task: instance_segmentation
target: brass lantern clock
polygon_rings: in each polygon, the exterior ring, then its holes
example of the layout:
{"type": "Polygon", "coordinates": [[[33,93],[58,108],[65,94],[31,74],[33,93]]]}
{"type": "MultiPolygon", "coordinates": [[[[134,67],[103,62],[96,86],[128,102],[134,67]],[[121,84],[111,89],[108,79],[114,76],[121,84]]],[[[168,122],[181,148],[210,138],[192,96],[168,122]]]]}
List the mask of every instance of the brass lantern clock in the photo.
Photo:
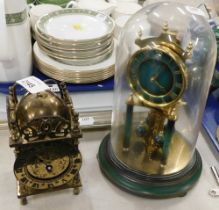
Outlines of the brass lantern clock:
{"type": "Polygon", "coordinates": [[[79,171],[82,163],[82,159],[81,154],[78,148],[79,141],[78,140],[82,135],[79,127],[78,114],[74,111],[72,102],[64,83],[58,83],[60,93],[55,93],[49,90],[47,90],[36,93],[25,92],[21,97],[22,98],[18,100],[16,88],[17,83],[10,87],[9,94],[7,101],[8,123],[10,131],[10,136],[9,140],[10,146],[14,148],[16,159],[14,165],[14,172],[17,182],[17,195],[21,200],[22,204],[27,204],[26,196],[37,194],[44,192],[68,188],[73,188],[74,194],[78,194],[81,186],[79,171]]]}
{"type": "Polygon", "coordinates": [[[163,2],[149,5],[130,18],[120,36],[116,62],[115,89],[114,93],[115,97],[112,116],[112,132],[104,138],[99,148],[98,159],[101,170],[107,178],[123,190],[139,195],[160,198],[172,197],[185,195],[189,189],[194,186],[201,174],[202,166],[201,156],[195,147],[201,122],[201,118],[204,108],[214,68],[216,56],[216,45],[213,33],[199,10],[182,4],[163,2]]]}

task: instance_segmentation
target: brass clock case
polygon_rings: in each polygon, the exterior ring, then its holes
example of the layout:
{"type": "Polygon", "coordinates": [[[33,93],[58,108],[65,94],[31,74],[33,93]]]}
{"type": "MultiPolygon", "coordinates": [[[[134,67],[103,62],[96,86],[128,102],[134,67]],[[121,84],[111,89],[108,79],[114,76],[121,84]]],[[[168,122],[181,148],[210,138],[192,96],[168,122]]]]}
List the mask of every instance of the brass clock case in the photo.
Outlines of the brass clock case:
{"type": "Polygon", "coordinates": [[[68,188],[73,188],[74,194],[78,194],[81,184],[79,172],[81,167],[82,161],[81,153],[78,148],[79,140],[82,136],[79,125],[79,119],[78,115],[74,110],[72,102],[64,83],[58,81],[59,93],[55,93],[48,90],[36,93],[25,92],[19,100],[18,99],[16,90],[17,84],[14,84],[9,90],[9,95],[7,99],[7,106],[8,122],[10,133],[9,141],[10,147],[14,147],[15,149],[16,158],[14,166],[14,172],[17,182],[17,195],[21,200],[22,204],[26,204],[26,197],[28,196],[45,192],[68,188]]]}

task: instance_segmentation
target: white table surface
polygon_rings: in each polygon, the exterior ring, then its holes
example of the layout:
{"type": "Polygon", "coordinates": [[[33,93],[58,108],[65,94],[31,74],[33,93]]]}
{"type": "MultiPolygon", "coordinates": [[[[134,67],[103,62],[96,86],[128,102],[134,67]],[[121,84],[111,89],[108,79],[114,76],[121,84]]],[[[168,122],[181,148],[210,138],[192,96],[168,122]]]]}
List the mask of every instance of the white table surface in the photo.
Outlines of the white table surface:
{"type": "Polygon", "coordinates": [[[166,199],[153,199],[138,197],[121,190],[112,184],[101,174],[96,157],[100,142],[108,131],[94,132],[84,133],[84,137],[80,143],[80,147],[83,157],[83,164],[80,172],[82,180],[83,188],[79,195],[73,195],[72,190],[68,189],[49,193],[41,193],[43,194],[28,197],[28,203],[26,206],[22,206],[16,196],[16,189],[15,178],[13,172],[13,165],[15,158],[13,153],[13,149],[9,148],[8,143],[8,131],[4,131],[0,130],[0,210],[7,210],[69,210],[71,209],[80,210],[150,210],[162,209],[169,210],[219,210],[219,197],[212,197],[207,193],[211,187],[219,188],[216,183],[209,168],[212,164],[219,168],[219,155],[209,141],[210,141],[203,131],[200,133],[197,146],[203,161],[203,170],[200,179],[193,189],[189,191],[185,197],[166,199]]]}

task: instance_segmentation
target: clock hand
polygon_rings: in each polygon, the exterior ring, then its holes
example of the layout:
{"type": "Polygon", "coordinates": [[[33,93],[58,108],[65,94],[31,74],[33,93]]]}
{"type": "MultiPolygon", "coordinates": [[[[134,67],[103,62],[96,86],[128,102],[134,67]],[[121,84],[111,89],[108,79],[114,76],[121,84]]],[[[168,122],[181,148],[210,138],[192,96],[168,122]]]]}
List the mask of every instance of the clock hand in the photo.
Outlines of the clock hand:
{"type": "Polygon", "coordinates": [[[155,75],[150,78],[151,83],[152,82],[156,80],[157,80],[157,79],[161,74],[162,76],[163,71],[164,70],[160,68],[162,67],[157,67],[159,68],[156,67],[157,74],[156,72],[155,75]]]}
{"type": "Polygon", "coordinates": [[[43,157],[39,155],[38,156],[38,162],[42,164],[47,165],[51,163],[51,160],[47,158],[43,157]]]}
{"type": "MultiPolygon", "coordinates": [[[[160,73],[159,69],[158,72],[157,70],[155,74],[151,76],[150,81],[152,82],[157,79],[160,73]]],[[[156,66],[155,69],[157,69],[156,66]]]]}
{"type": "Polygon", "coordinates": [[[165,92],[167,92],[165,88],[166,87],[164,87],[156,80],[152,81],[165,92]]]}
{"type": "Polygon", "coordinates": [[[151,83],[152,82],[156,81],[160,73],[158,73],[156,74],[150,78],[151,83]]]}

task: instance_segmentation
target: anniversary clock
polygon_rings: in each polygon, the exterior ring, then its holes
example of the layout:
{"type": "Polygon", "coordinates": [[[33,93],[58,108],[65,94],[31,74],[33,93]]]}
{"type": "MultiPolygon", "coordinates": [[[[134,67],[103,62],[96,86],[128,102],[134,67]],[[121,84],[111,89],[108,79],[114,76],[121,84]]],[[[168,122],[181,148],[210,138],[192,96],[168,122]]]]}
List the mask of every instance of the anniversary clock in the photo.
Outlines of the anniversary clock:
{"type": "Polygon", "coordinates": [[[10,147],[13,147],[16,157],[14,165],[14,172],[17,182],[17,195],[21,200],[22,204],[27,204],[26,196],[37,194],[44,192],[68,188],[73,188],[74,194],[78,194],[81,186],[79,171],[82,163],[82,159],[81,154],[78,148],[78,139],[82,136],[79,127],[78,114],[74,111],[72,101],[68,94],[64,83],[58,83],[60,94],[54,93],[49,90],[36,93],[25,92],[19,101],[16,92],[17,83],[10,88],[7,101],[8,123],[10,131],[10,147]]]}
{"type": "Polygon", "coordinates": [[[201,115],[203,111],[214,67],[216,52],[214,35],[204,18],[196,14],[200,11],[177,3],[168,3],[164,2],[149,5],[134,15],[126,24],[121,34],[117,51],[114,101],[111,133],[104,138],[99,149],[98,158],[101,171],[116,185],[125,190],[138,195],[159,198],[182,196],[196,183],[201,173],[202,163],[200,155],[195,146],[201,121],[201,115]]]}

